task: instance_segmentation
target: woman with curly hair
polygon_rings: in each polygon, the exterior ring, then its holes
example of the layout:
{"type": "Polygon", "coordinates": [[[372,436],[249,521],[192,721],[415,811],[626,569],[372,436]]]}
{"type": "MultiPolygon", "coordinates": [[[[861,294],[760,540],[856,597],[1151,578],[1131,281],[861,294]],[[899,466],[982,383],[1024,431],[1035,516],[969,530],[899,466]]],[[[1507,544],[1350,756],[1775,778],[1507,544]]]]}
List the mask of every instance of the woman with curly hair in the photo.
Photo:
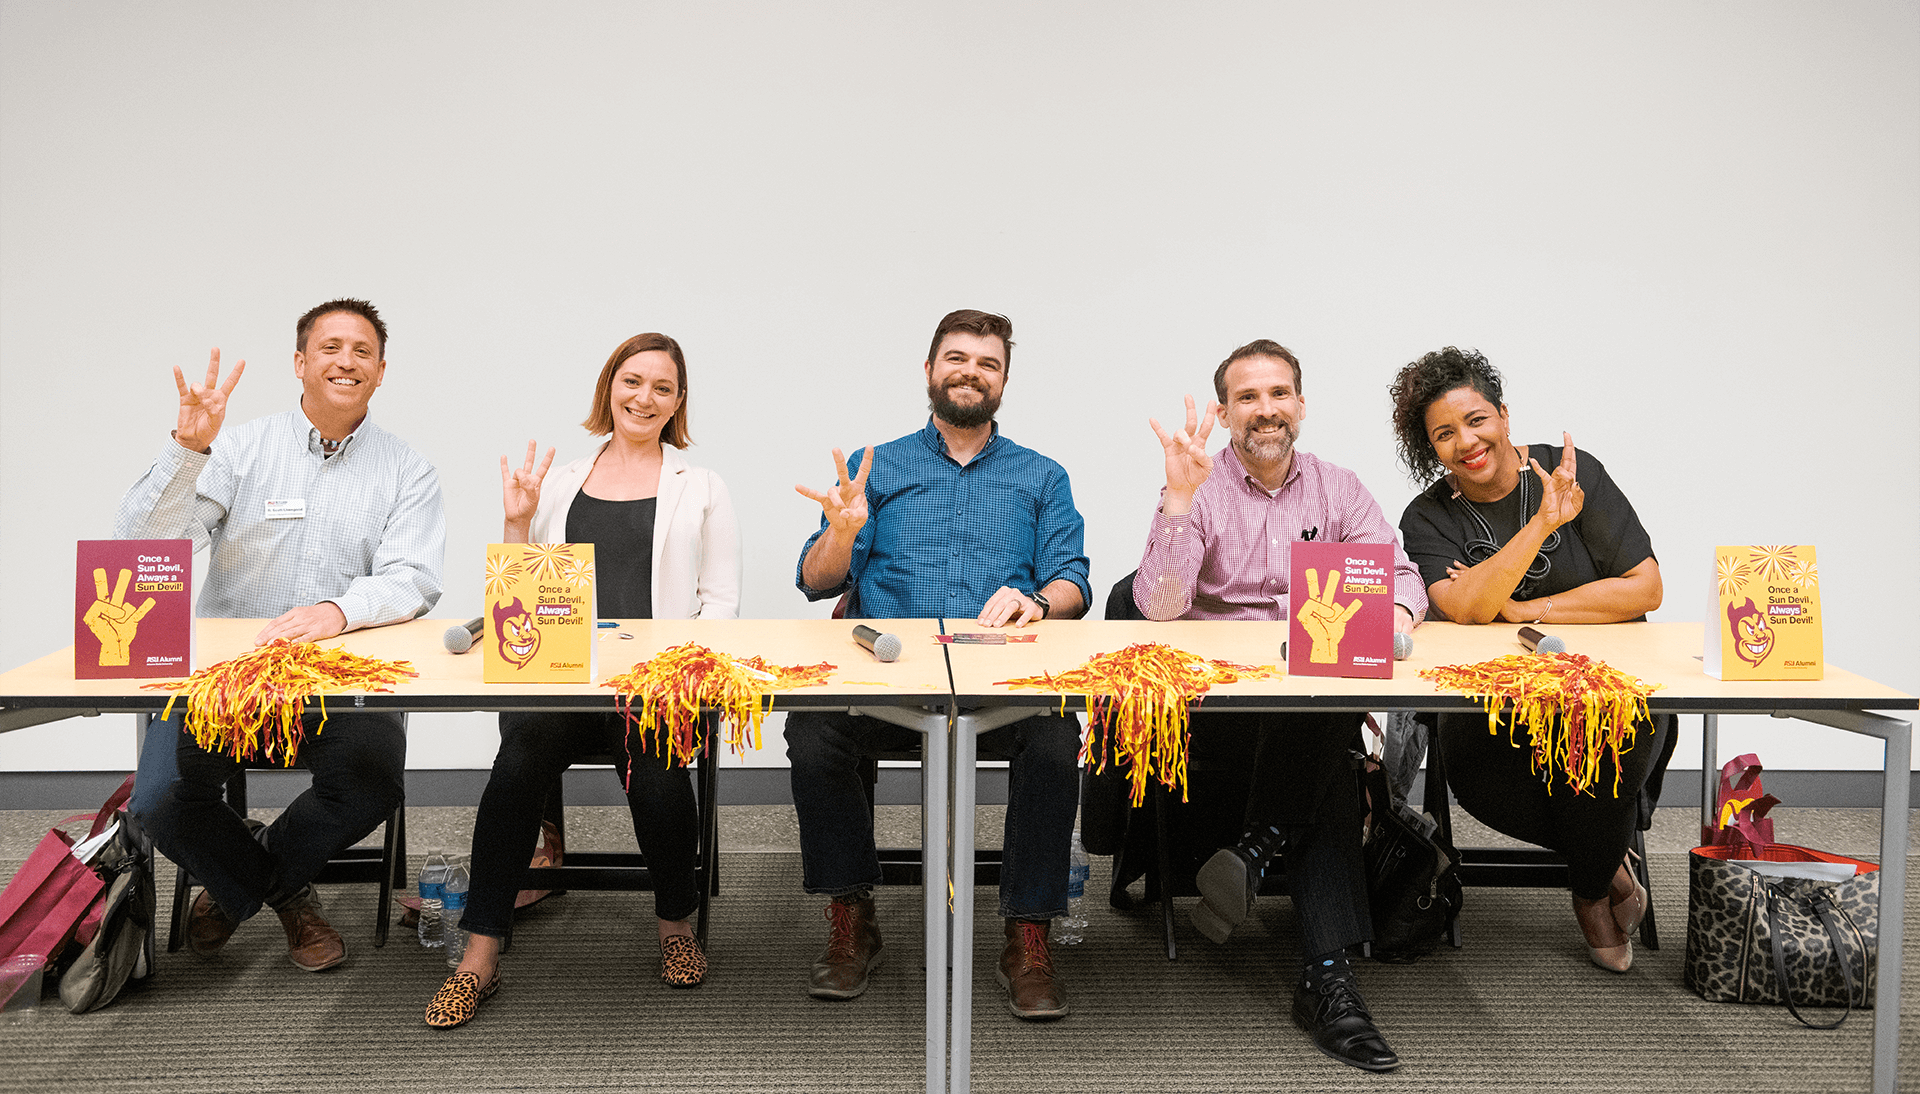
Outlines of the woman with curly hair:
{"type": "MultiPolygon", "coordinates": [[[[1576,449],[1567,433],[1560,446],[1512,444],[1501,376],[1479,352],[1446,347],[1404,366],[1390,386],[1399,458],[1414,480],[1430,484],[1406,507],[1400,526],[1405,548],[1429,587],[1429,616],[1461,623],[1592,624],[1642,620],[1662,602],[1662,581],[1649,536],[1626,498],[1593,455],[1576,449]]],[[[1464,809],[1509,836],[1554,849],[1567,857],[1574,912],[1596,966],[1623,973],[1633,962],[1629,935],[1645,915],[1649,897],[1632,868],[1627,849],[1636,827],[1644,827],[1673,743],[1675,717],[1665,714],[1635,728],[1633,745],[1621,753],[1621,780],[1603,780],[1586,794],[1543,783],[1526,749],[1514,747],[1480,715],[1441,715],[1437,727],[1451,785],[1464,809]]]]}

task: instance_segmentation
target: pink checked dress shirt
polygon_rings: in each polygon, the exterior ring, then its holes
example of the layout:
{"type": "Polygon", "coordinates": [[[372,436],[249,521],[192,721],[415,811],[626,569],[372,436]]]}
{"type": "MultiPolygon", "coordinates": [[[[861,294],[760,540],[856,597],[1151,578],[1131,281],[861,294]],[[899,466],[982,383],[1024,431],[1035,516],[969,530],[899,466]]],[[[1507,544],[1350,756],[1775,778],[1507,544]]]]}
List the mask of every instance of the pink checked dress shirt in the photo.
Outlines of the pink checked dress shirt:
{"type": "Polygon", "coordinates": [[[1297,541],[1392,543],[1395,549],[1395,603],[1408,608],[1416,622],[1423,619],[1429,601],[1419,571],[1409,560],[1379,506],[1354,473],[1298,449],[1282,489],[1271,495],[1249,476],[1230,445],[1215,454],[1213,471],[1195,494],[1189,514],[1170,517],[1156,510],[1134,588],[1135,603],[1149,619],[1234,619],[1279,620],[1288,618],[1290,550],[1297,541]]]}

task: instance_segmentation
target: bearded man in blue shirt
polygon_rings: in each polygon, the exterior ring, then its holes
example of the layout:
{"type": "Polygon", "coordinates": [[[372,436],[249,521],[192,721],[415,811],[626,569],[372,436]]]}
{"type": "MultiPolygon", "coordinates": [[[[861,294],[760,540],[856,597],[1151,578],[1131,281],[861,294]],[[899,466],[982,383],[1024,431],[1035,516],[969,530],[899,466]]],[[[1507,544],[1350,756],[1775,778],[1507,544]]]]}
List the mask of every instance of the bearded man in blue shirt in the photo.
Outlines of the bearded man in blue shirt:
{"type": "MultiPolygon", "coordinates": [[[[802,549],[795,582],[811,601],[850,593],[848,618],[975,618],[981,626],[1022,626],[1044,618],[1079,618],[1090,600],[1083,522],[1074,506],[1067,474],[1059,464],[1000,435],[994,421],[1008,375],[1012,326],[1004,316],[965,309],[947,314],[937,327],[923,368],[932,414],[925,428],[848,460],[835,449],[837,481],[825,491],[795,487],[823,508],[821,526],[802,549]]],[[[786,730],[806,892],[829,896],[830,943],[811,971],[810,995],[845,1000],[863,993],[883,950],[871,893],[882,876],[859,764],[867,754],[913,747],[920,734],[879,720],[842,713],[793,712],[786,730]]],[[[1050,920],[1065,913],[1070,840],[1078,798],[1079,721],[1074,717],[1045,714],[984,734],[982,747],[1011,757],[1000,903],[1008,940],[998,970],[1013,1014],[1024,1019],[1059,1019],[1069,1010],[1052,964],[1047,937],[1050,920]]]]}

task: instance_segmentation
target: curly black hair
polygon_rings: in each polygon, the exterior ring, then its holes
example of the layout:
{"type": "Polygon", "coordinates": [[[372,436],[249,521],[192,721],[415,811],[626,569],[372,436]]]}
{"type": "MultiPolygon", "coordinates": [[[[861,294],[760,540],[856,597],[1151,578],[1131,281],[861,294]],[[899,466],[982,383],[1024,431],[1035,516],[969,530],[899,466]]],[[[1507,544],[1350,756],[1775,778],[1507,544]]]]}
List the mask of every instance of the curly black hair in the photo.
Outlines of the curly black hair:
{"type": "Polygon", "coordinates": [[[1477,351],[1449,347],[1429,353],[1402,368],[1388,388],[1393,405],[1392,418],[1399,460],[1414,481],[1424,483],[1437,479],[1442,469],[1427,430],[1425,417],[1428,407],[1441,396],[1463,387],[1471,387],[1496,408],[1504,406],[1501,374],[1477,351]]]}

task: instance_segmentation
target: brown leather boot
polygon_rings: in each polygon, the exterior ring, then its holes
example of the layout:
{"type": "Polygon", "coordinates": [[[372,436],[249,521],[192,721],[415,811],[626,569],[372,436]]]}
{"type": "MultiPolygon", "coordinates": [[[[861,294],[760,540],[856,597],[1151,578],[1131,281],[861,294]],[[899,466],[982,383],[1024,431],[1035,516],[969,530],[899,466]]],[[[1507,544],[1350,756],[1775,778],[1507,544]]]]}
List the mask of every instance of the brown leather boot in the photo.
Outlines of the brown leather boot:
{"type": "Polygon", "coordinates": [[[188,932],[188,949],[197,956],[209,957],[219,952],[235,931],[237,924],[227,916],[204,888],[191,908],[188,932]]]}
{"type": "Polygon", "coordinates": [[[871,893],[834,897],[826,907],[825,914],[830,923],[830,936],[826,949],[812,967],[809,992],[812,997],[825,999],[852,999],[866,991],[869,972],[880,963],[883,948],[871,893]]]}
{"type": "Polygon", "coordinates": [[[1008,941],[999,961],[997,980],[1008,992],[1009,1009],[1017,1017],[1028,1020],[1043,1020],[1064,1017],[1070,1012],[1063,990],[1057,980],[1048,944],[1049,924],[1035,924],[1015,919],[1007,919],[1005,930],[1008,941]]]}
{"type": "Polygon", "coordinates": [[[287,935],[290,961],[299,968],[316,972],[341,964],[346,958],[346,948],[342,937],[322,918],[320,901],[317,892],[310,886],[275,910],[287,935]]]}

